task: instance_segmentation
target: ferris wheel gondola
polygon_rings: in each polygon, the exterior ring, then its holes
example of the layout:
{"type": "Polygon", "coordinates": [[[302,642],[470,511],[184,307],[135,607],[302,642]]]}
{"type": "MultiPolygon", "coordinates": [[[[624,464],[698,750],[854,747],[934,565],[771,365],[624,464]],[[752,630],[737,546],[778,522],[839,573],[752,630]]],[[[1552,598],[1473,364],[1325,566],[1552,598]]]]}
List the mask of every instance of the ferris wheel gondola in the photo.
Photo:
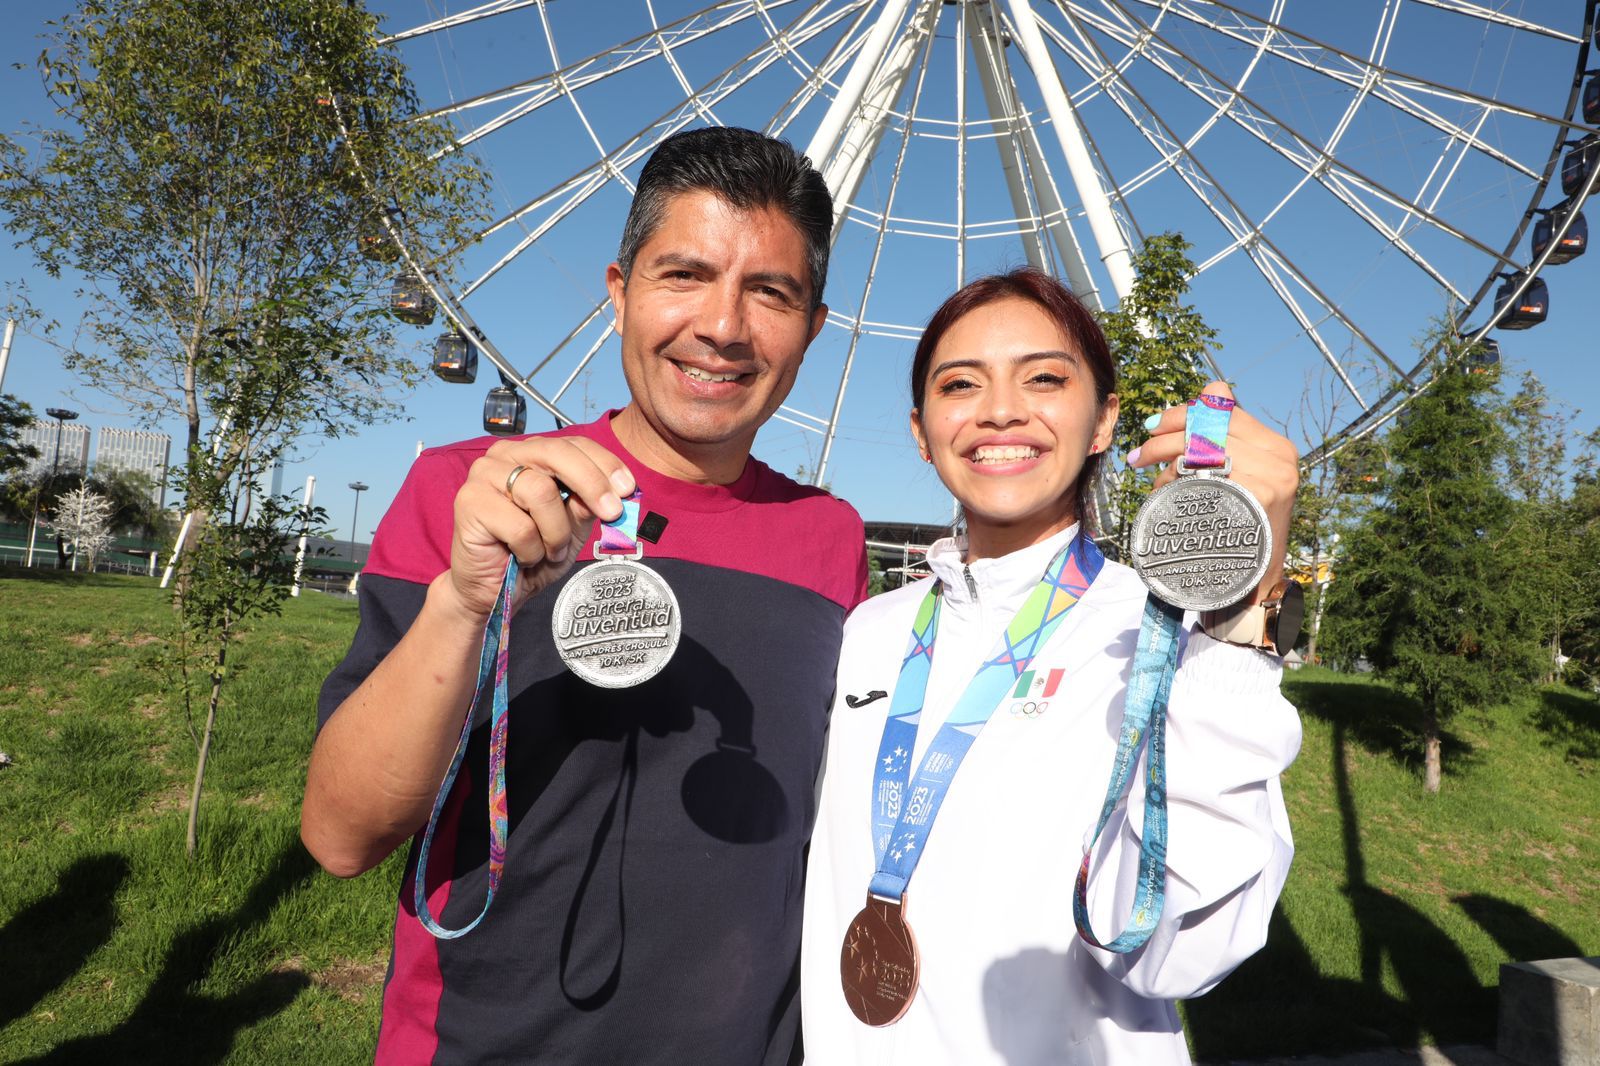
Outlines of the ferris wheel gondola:
{"type": "MultiPolygon", "coordinates": [[[[506,208],[467,249],[406,248],[405,261],[457,328],[511,289],[574,292],[581,309],[552,324],[497,319],[489,333],[461,333],[513,388],[563,422],[563,399],[614,336],[602,291],[571,281],[580,270],[596,278],[591,234],[613,235],[640,164],[667,135],[693,124],[741,124],[791,138],[819,166],[837,202],[829,323],[778,420],[808,444],[803,465],[814,482],[830,481],[833,444],[842,436],[867,436],[903,394],[888,374],[939,294],[981,270],[1022,260],[1060,274],[1094,307],[1111,307],[1132,289],[1131,256],[1146,234],[1178,229],[1194,244],[1196,294],[1225,343],[1215,365],[1242,388],[1263,393],[1320,365],[1356,410],[1307,452],[1315,463],[1370,435],[1429,383],[1435,352],[1402,356],[1434,301],[1453,304],[1456,329],[1480,342],[1492,328],[1526,329],[1549,314],[1549,289],[1540,271],[1576,259],[1588,242],[1580,205],[1598,184],[1600,75],[1588,76],[1595,0],[1550,7],[1548,24],[1464,0],[1355,0],[1336,9],[1268,0],[714,0],[693,8],[660,0],[618,1],[598,20],[592,7],[535,0],[493,0],[401,28],[386,38],[424,72],[429,121],[450,123],[460,148],[483,153],[506,208]],[[463,281],[446,286],[431,264],[459,252],[463,281]],[[1503,55],[1501,67],[1476,68],[1487,54],[1503,55]],[[1553,182],[1564,200],[1544,209],[1553,182]],[[520,33],[529,47],[497,47],[520,33]]],[[[878,476],[902,477],[887,460],[878,476]]]]}
{"type": "Polygon", "coordinates": [[[1534,259],[1544,258],[1547,266],[1562,265],[1583,255],[1587,248],[1588,227],[1585,217],[1568,201],[1542,213],[1533,230],[1531,253],[1534,259]],[[1569,223],[1565,217],[1569,212],[1574,214],[1569,223]],[[1563,232],[1558,240],[1555,235],[1558,230],[1563,232]],[[1551,249],[1549,256],[1545,256],[1546,249],[1551,249]]]}
{"type": "Polygon", "coordinates": [[[477,350],[460,331],[452,330],[437,337],[432,348],[433,357],[432,364],[434,372],[440,379],[448,382],[470,384],[475,381],[477,368],[477,350]]]}

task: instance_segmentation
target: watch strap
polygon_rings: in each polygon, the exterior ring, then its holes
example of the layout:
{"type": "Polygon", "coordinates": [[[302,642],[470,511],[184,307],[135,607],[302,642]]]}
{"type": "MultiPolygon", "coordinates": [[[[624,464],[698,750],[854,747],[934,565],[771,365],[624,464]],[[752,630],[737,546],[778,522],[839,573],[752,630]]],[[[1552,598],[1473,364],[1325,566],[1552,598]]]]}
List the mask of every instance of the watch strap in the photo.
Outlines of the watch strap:
{"type": "Polygon", "coordinates": [[[1267,609],[1264,605],[1257,604],[1246,607],[1204,613],[1202,620],[1202,628],[1207,635],[1222,642],[1251,646],[1271,650],[1271,644],[1266,633],[1267,609]]]}

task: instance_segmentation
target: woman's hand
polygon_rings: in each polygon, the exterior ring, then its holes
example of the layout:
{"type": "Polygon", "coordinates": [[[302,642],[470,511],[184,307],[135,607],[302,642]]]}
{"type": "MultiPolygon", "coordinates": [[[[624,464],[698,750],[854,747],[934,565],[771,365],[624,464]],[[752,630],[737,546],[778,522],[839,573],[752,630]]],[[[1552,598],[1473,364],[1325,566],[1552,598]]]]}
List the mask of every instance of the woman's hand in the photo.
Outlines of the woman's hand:
{"type": "MultiPolygon", "coordinates": [[[[1250,603],[1260,601],[1282,578],[1290,519],[1298,483],[1298,454],[1291,442],[1236,405],[1231,416],[1225,450],[1232,464],[1230,478],[1249,490],[1262,503],[1271,523],[1274,556],[1250,603]]],[[[1147,442],[1127,456],[1128,465],[1142,469],[1157,464],[1167,464],[1155,480],[1156,488],[1172,482],[1177,476],[1175,461],[1184,451],[1187,405],[1170,407],[1162,413],[1147,442]]],[[[1232,398],[1234,394],[1224,381],[1211,381],[1202,390],[1203,394],[1232,398]]]]}
{"type": "Polygon", "coordinates": [[[458,604],[471,618],[486,620],[497,598],[509,556],[514,553],[522,565],[512,612],[530,597],[558,579],[571,565],[597,517],[612,521],[622,512],[621,498],[635,490],[634,477],[617,456],[584,437],[540,437],[496,443],[471,466],[468,478],[454,500],[454,528],[448,586],[458,604]],[[570,490],[570,497],[563,501],[561,487],[570,490]]]}

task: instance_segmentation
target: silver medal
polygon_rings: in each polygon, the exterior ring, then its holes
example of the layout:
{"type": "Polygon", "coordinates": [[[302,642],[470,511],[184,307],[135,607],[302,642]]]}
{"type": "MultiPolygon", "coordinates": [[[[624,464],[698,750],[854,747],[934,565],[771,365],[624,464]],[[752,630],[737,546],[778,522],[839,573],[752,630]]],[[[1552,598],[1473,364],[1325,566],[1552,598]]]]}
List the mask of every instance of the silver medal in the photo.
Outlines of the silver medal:
{"type": "Polygon", "coordinates": [[[682,636],[679,603],[665,579],[633,557],[603,555],[595,548],[596,563],[574,573],[557,598],[552,617],[552,630],[556,648],[567,668],[589,683],[609,689],[635,686],[658,674],[672,657],[682,636]]]}
{"type": "Polygon", "coordinates": [[[1271,527],[1263,506],[1248,490],[1227,478],[1232,461],[1217,469],[1190,469],[1180,457],[1177,479],[1150,494],[1134,518],[1131,564],[1154,595],[1177,607],[1199,611],[1217,610],[1241,601],[1255,589],[1267,571],[1272,553],[1271,527]]]}

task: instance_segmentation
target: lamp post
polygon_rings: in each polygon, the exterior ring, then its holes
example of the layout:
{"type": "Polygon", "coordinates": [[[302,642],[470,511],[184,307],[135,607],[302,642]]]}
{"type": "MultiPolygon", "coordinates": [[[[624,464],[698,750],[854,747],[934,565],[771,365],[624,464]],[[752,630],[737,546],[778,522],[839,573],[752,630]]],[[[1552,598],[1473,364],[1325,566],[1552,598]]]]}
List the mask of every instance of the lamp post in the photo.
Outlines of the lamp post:
{"type": "Polygon", "coordinates": [[[353,511],[351,533],[351,554],[352,562],[356,563],[356,556],[357,520],[359,512],[359,501],[360,493],[367,490],[370,486],[359,481],[349,483],[348,487],[355,492],[355,507],[353,511]]]}
{"type": "Polygon", "coordinates": [[[46,413],[57,422],[50,472],[45,484],[36,494],[29,536],[25,565],[31,568],[34,560],[36,536],[40,506],[45,493],[52,489],[57,469],[61,439],[65,421],[76,420],[79,416],[78,412],[62,408],[48,408],[46,413]]]}

